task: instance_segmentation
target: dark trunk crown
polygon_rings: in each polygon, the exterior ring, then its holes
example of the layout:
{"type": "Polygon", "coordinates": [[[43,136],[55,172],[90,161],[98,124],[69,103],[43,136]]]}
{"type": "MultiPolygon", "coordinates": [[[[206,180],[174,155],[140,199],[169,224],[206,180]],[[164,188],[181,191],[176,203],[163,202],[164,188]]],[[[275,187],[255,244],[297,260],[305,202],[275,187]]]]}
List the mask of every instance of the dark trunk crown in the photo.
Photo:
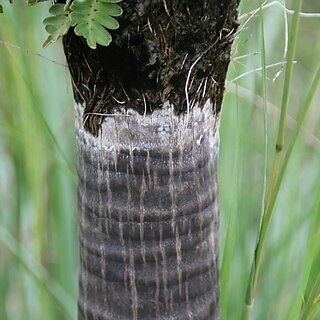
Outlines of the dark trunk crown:
{"type": "Polygon", "coordinates": [[[164,102],[169,101],[173,104],[177,113],[185,112],[189,107],[198,103],[202,106],[206,100],[210,99],[217,115],[219,113],[223,96],[225,77],[230,58],[231,45],[238,25],[236,19],[239,0],[129,0],[121,2],[124,14],[119,18],[120,28],[112,33],[113,41],[109,47],[98,47],[95,51],[88,48],[84,39],[75,36],[72,29],[64,39],[64,43],[66,54],[73,80],[75,97],[78,102],[86,102],[85,119],[85,128],[97,136],[101,121],[100,113],[110,113],[124,104],[142,114],[151,112],[157,108],[161,108],[164,102]]]}

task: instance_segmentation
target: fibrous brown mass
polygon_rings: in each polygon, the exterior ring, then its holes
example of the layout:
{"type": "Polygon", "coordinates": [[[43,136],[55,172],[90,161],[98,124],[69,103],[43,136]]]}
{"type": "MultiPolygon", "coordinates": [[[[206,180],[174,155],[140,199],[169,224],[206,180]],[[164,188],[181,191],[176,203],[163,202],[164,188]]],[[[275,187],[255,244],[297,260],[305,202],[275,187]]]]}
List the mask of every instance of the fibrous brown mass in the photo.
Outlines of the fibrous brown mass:
{"type": "Polygon", "coordinates": [[[239,1],[225,0],[127,0],[120,3],[124,14],[119,18],[120,28],[112,32],[113,42],[107,47],[98,46],[96,50],[90,49],[86,44],[85,40],[75,35],[71,29],[64,39],[64,46],[73,81],[75,97],[77,101],[86,103],[85,118],[85,126],[92,134],[97,134],[102,120],[98,113],[111,113],[120,106],[125,106],[136,110],[140,113],[149,113],[158,108],[162,108],[164,101],[170,101],[174,106],[177,113],[183,112],[196,103],[202,103],[210,98],[216,111],[220,111],[224,87],[225,76],[230,59],[230,52],[234,34],[237,28],[237,13],[236,9],[239,1]]]}

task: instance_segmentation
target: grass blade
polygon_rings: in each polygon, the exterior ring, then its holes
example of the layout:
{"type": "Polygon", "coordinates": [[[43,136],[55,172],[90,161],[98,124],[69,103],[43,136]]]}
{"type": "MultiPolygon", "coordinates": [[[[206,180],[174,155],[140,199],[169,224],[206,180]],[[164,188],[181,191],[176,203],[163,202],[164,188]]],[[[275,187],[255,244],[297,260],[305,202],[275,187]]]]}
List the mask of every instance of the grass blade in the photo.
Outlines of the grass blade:
{"type": "MultiPolygon", "coordinates": [[[[292,23],[292,29],[290,39],[290,45],[288,53],[288,62],[286,68],[286,72],[285,81],[281,111],[278,135],[276,145],[276,152],[271,173],[268,192],[257,243],[254,254],[254,260],[252,264],[250,278],[248,284],[246,299],[243,311],[242,319],[246,320],[250,319],[251,309],[252,311],[255,292],[255,290],[261,264],[262,251],[268,229],[272,215],[275,202],[274,191],[281,159],[281,152],[283,148],[285,128],[285,123],[289,100],[289,94],[290,90],[294,59],[296,47],[300,16],[299,16],[302,6],[302,0],[298,0],[296,3],[295,12],[292,23]]],[[[260,4],[260,10],[262,10],[262,4],[260,4]]]]}

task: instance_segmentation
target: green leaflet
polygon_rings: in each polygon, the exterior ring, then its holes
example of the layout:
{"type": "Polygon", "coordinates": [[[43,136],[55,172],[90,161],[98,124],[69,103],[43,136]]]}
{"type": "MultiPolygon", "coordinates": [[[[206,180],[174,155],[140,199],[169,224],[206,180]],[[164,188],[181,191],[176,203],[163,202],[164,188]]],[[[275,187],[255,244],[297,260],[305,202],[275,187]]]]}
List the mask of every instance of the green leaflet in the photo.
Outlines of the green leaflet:
{"type": "Polygon", "coordinates": [[[50,34],[49,36],[43,44],[43,47],[46,47],[52,43],[56,41],[62,36],[66,34],[72,24],[70,18],[70,14],[69,10],[65,10],[65,5],[63,4],[56,4],[52,6],[51,6],[49,10],[51,14],[51,16],[44,19],[43,23],[44,23],[46,31],[50,34]]]}
{"type": "Polygon", "coordinates": [[[72,25],[76,27],[74,30],[77,35],[85,37],[90,48],[95,49],[97,44],[106,46],[110,44],[112,38],[107,29],[112,30],[116,29],[120,26],[114,17],[120,16],[122,14],[122,10],[120,6],[116,4],[122,0],[74,0],[70,8],[72,25]]]}

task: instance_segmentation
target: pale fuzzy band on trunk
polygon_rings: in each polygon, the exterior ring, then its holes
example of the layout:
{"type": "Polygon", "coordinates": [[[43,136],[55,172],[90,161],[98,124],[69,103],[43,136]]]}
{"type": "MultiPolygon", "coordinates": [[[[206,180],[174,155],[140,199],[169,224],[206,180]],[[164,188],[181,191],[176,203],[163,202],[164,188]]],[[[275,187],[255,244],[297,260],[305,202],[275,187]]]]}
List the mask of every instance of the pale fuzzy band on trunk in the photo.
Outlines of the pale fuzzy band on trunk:
{"type": "Polygon", "coordinates": [[[77,121],[76,119],[79,182],[78,191],[80,250],[81,261],[79,299],[79,319],[120,320],[130,320],[171,319],[220,320],[219,301],[218,242],[219,209],[217,195],[217,162],[219,145],[218,120],[213,114],[211,105],[208,101],[203,108],[193,107],[188,115],[175,115],[169,104],[149,115],[142,116],[131,110],[121,110],[105,117],[98,137],[92,136],[83,129],[83,105],[76,105],[77,121]]]}

